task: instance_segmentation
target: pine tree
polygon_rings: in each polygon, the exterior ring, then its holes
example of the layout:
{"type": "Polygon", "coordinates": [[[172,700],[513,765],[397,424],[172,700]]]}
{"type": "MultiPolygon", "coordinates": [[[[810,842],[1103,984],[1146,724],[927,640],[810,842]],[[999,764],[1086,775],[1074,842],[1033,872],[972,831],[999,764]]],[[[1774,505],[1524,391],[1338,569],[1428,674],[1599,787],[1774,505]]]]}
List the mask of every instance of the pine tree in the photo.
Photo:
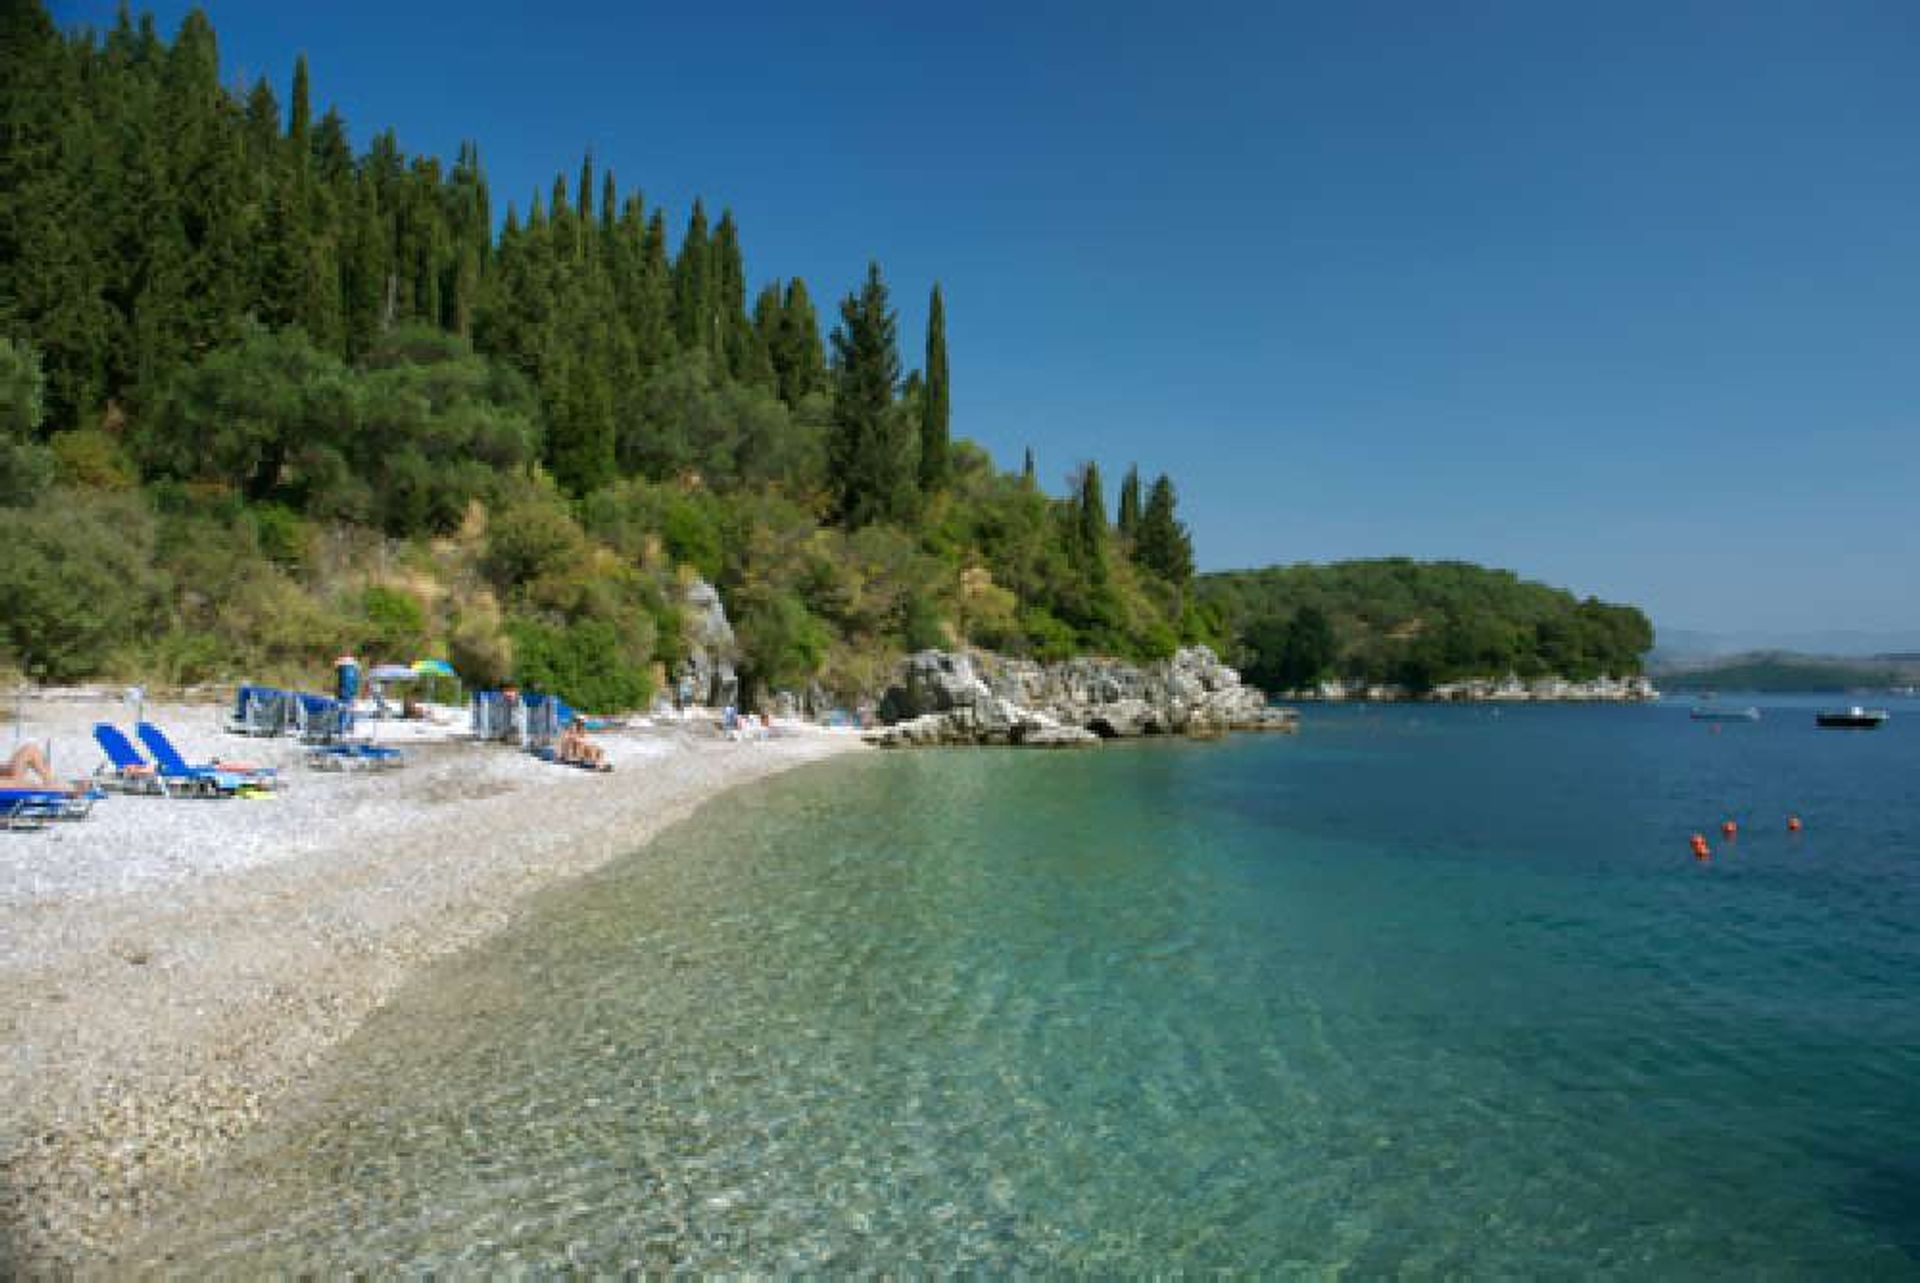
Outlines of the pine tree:
{"type": "Polygon", "coordinates": [[[1173,483],[1163,474],[1154,482],[1141,517],[1138,539],[1138,561],[1177,587],[1184,587],[1193,576],[1193,562],[1190,534],[1176,516],[1176,499],[1173,483]]]}
{"type": "Polygon", "coordinates": [[[900,374],[896,318],[877,262],[871,262],[862,288],[841,303],[842,324],[833,333],[836,377],[830,459],[840,518],[850,529],[897,518],[909,510],[912,479],[892,408],[900,374]]]}
{"type": "Polygon", "coordinates": [[[919,481],[923,493],[932,493],[946,486],[950,465],[949,389],[943,297],[937,282],[931,292],[926,346],[925,386],[920,429],[919,481]]]}
{"type": "Polygon", "coordinates": [[[1141,485],[1137,465],[1130,465],[1122,484],[1119,501],[1117,524],[1118,535],[1131,547],[1138,538],[1141,515],[1141,485]]]}

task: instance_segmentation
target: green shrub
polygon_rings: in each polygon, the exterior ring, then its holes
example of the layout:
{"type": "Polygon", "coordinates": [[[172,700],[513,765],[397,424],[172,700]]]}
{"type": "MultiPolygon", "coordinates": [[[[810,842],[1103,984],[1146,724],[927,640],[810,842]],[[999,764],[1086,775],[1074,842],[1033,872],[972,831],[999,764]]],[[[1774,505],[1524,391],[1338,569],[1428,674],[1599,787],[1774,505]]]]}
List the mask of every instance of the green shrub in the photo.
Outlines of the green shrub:
{"type": "Polygon", "coordinates": [[[492,594],[483,591],[462,605],[455,618],[449,638],[449,661],[468,684],[479,687],[497,687],[507,682],[514,675],[514,647],[492,594]]]}
{"type": "Polygon", "coordinates": [[[103,675],[115,653],[131,645],[155,625],[165,582],[153,569],[154,526],[145,506],[130,498],[92,498],[75,492],[53,491],[31,508],[0,509],[0,584],[0,646],[21,669],[42,680],[71,681],[103,675]]]}
{"type": "Polygon", "coordinates": [[[45,414],[45,384],[39,352],[31,345],[0,338],[0,504],[24,504],[32,502],[51,482],[54,472],[53,458],[37,441],[37,434],[45,414]]]}
{"type": "Polygon", "coordinates": [[[310,528],[307,522],[290,509],[279,505],[264,505],[253,508],[249,515],[260,552],[269,560],[278,565],[294,569],[302,568],[307,561],[310,528]]]}
{"type": "Polygon", "coordinates": [[[1041,607],[1033,607],[1021,613],[1021,626],[1026,638],[1028,648],[1032,656],[1043,661],[1053,661],[1069,658],[1077,652],[1077,638],[1073,629],[1041,607]]]}
{"type": "Polygon", "coordinates": [[[131,489],[139,481],[134,467],[115,436],[96,428],[83,428],[56,434],[49,443],[59,483],[81,488],[115,491],[131,489]]]}
{"type": "Polygon", "coordinates": [[[557,495],[531,495],[508,504],[490,515],[483,569],[498,589],[507,594],[546,574],[566,572],[584,562],[591,547],[557,495]]]}
{"type": "Polygon", "coordinates": [[[796,597],[782,593],[749,609],[738,623],[737,636],[741,647],[744,675],[749,682],[769,690],[801,687],[819,671],[832,640],[830,632],[796,597]]]}
{"type": "Polygon", "coordinates": [[[234,668],[234,655],[228,644],[221,638],[206,632],[194,630],[174,630],[161,634],[153,643],[139,652],[139,668],[150,680],[169,685],[193,684],[231,675],[234,668]]]}
{"type": "Polygon", "coordinates": [[[949,631],[935,603],[924,594],[914,593],[907,599],[903,629],[903,638],[906,649],[911,652],[929,649],[943,649],[950,645],[949,631]]]}
{"type": "MultiPolygon", "coordinates": [[[[557,694],[575,707],[610,712],[644,707],[652,696],[652,678],[645,659],[635,659],[633,638],[624,639],[610,621],[594,620],[560,627],[520,617],[507,624],[513,647],[515,680],[527,689],[557,694]]],[[[653,638],[644,638],[649,652],[653,638]]]]}
{"type": "Polygon", "coordinates": [[[402,590],[376,584],[368,586],[362,594],[361,607],[366,621],[362,645],[367,652],[400,661],[419,655],[425,649],[426,631],[425,611],[416,597],[402,590]]]}

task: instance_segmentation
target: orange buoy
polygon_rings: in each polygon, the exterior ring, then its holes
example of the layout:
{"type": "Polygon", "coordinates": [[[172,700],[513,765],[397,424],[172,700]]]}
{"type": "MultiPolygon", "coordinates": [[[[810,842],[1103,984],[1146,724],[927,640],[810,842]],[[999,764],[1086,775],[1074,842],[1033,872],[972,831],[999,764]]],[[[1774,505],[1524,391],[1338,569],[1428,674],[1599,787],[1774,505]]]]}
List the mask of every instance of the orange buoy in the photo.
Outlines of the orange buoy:
{"type": "Polygon", "coordinates": [[[1787,828],[1789,832],[1796,833],[1801,832],[1803,827],[1801,819],[1796,815],[1790,815],[1787,820],[1787,828]]]}
{"type": "Polygon", "coordinates": [[[1725,838],[1731,839],[1737,835],[1738,827],[1734,820],[1728,818],[1721,826],[1721,832],[1725,838]]]}

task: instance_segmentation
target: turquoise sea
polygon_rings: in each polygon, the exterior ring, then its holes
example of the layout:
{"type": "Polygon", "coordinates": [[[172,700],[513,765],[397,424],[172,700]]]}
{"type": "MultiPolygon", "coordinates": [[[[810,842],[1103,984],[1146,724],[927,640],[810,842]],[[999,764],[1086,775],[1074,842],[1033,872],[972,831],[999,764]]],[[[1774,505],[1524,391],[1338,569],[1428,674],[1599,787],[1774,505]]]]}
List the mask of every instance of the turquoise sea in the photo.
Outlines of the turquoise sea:
{"type": "Polygon", "coordinates": [[[811,768],[723,800],[626,862],[543,898],[522,926],[426,974],[339,1052],[311,1092],[236,1157],[149,1245],[191,1269],[661,1267],[713,1270],[1263,1271],[1273,1273],[1839,1277],[1920,1277],[1920,703],[1900,700],[1879,732],[1816,731],[1811,700],[1761,696],[1762,722],[1718,727],[1689,721],[1684,700],[1653,707],[1308,707],[1301,736],[1129,745],[1065,754],[977,751],[874,754],[811,768]],[[1713,837],[1705,864],[1687,849],[1694,831],[1713,837]]]}

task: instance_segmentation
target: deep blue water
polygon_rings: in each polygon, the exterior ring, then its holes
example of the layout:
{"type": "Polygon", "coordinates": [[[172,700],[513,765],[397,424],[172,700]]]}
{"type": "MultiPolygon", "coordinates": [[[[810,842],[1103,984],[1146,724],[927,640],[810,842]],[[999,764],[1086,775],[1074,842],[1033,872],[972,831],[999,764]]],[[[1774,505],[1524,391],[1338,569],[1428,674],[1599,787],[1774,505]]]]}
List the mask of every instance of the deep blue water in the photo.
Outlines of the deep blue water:
{"type": "Polygon", "coordinates": [[[1894,721],[1867,734],[1814,729],[1811,699],[1722,698],[1766,708],[1757,725],[1690,723],[1683,700],[1661,707],[1309,707],[1301,736],[1105,747],[1092,753],[879,753],[800,772],[710,808],[629,862],[546,898],[526,924],[428,975],[349,1043],[308,1099],[242,1155],[153,1246],[183,1262],[239,1267],[381,1263],[459,1269],[536,1264],[716,1268],[1354,1271],[1358,1273],[1920,1276],[1920,703],[1893,701],[1894,721]],[[1713,837],[1711,861],[1688,852],[1694,831],[1713,837]]]}

